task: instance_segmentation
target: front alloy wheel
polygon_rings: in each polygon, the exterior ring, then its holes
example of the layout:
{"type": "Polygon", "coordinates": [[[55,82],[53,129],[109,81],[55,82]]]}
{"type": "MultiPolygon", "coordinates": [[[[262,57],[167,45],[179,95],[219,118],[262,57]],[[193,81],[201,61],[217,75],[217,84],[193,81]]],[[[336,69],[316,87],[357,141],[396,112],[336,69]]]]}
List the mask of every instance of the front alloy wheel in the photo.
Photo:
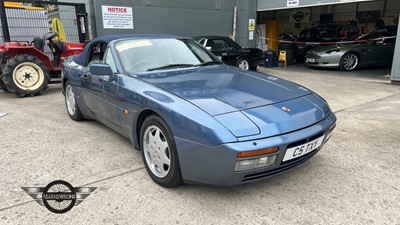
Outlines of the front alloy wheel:
{"type": "Polygon", "coordinates": [[[157,115],[149,115],[144,121],[141,127],[140,136],[140,146],[144,163],[147,171],[151,178],[158,184],[164,187],[174,187],[182,184],[181,171],[175,143],[172,133],[165,121],[157,115]]]}
{"type": "Polygon", "coordinates": [[[342,70],[349,71],[356,69],[359,63],[359,59],[357,55],[353,53],[346,53],[342,58],[340,63],[340,67],[342,70]]]}
{"type": "Polygon", "coordinates": [[[169,173],[171,160],[170,159],[170,150],[165,136],[161,129],[153,125],[146,128],[144,132],[143,142],[144,144],[143,148],[145,156],[146,164],[149,165],[149,168],[154,175],[160,178],[163,178],[169,173]]]}

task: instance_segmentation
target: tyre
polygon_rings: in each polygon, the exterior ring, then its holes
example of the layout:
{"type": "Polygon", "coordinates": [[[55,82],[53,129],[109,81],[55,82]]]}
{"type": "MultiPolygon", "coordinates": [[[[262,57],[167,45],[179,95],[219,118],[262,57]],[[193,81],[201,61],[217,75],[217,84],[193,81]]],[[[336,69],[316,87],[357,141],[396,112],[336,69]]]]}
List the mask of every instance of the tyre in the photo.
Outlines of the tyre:
{"type": "Polygon", "coordinates": [[[7,90],[15,94],[20,97],[33,96],[42,94],[44,90],[48,89],[48,84],[50,80],[48,68],[44,64],[43,62],[36,57],[31,55],[23,54],[25,55],[17,55],[13,58],[8,59],[3,69],[2,79],[7,90]]]}
{"type": "Polygon", "coordinates": [[[1,78],[2,77],[0,73],[0,90],[3,90],[5,92],[10,92],[6,89],[6,85],[5,87],[4,83],[1,78]]]}
{"type": "Polygon", "coordinates": [[[250,61],[246,58],[241,58],[237,61],[236,66],[238,67],[242,69],[242,70],[246,70],[246,71],[250,69],[250,61]]]}
{"type": "Polygon", "coordinates": [[[8,55],[3,53],[4,52],[0,52],[0,90],[3,90],[5,92],[9,92],[6,87],[2,79],[3,75],[2,77],[2,72],[3,68],[5,65],[8,58],[8,55]]]}
{"type": "Polygon", "coordinates": [[[172,133],[163,119],[156,115],[149,115],[144,121],[141,127],[140,134],[140,148],[145,166],[148,173],[154,182],[164,187],[175,187],[183,184],[181,176],[180,166],[175,143],[172,133]]]}
{"type": "Polygon", "coordinates": [[[349,53],[344,54],[340,60],[340,69],[346,71],[351,71],[357,68],[358,67],[360,62],[359,57],[357,54],[351,52],[349,53]]]}
{"type": "Polygon", "coordinates": [[[84,118],[82,114],[76,101],[76,99],[74,91],[69,81],[67,81],[65,87],[65,102],[68,114],[71,119],[77,121],[83,120],[84,118]]]}
{"type": "Polygon", "coordinates": [[[258,66],[252,66],[250,69],[250,70],[255,71],[257,71],[258,66]]]}

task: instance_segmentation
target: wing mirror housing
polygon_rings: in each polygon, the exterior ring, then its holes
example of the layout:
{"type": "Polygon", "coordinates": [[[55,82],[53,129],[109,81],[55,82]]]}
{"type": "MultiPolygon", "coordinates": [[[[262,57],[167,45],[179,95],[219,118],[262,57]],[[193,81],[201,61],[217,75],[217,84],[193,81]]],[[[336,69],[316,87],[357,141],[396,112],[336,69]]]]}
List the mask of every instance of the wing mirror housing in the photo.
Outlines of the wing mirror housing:
{"type": "Polygon", "coordinates": [[[212,50],[212,47],[208,46],[205,48],[210,51],[212,50]]]}
{"type": "Polygon", "coordinates": [[[108,64],[104,64],[97,63],[93,64],[92,64],[89,66],[90,72],[92,75],[106,75],[110,76],[114,74],[113,73],[111,68],[108,64]]]}

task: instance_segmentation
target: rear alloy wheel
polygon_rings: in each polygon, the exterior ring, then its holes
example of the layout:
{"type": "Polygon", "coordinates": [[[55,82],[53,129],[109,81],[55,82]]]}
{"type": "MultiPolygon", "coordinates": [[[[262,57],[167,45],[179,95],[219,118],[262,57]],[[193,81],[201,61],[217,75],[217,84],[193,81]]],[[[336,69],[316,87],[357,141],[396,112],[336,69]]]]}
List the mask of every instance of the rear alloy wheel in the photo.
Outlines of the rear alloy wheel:
{"type": "Polygon", "coordinates": [[[237,66],[243,70],[247,70],[246,71],[250,69],[250,63],[248,59],[244,58],[240,58],[237,63],[237,66]]]}
{"type": "Polygon", "coordinates": [[[35,56],[29,55],[23,54],[25,55],[17,55],[13,58],[8,59],[6,64],[4,68],[3,67],[2,79],[7,90],[15,94],[20,97],[33,96],[42,94],[44,90],[48,88],[48,84],[50,79],[48,70],[44,63],[35,56]]]}
{"type": "Polygon", "coordinates": [[[182,181],[179,162],[175,144],[172,133],[165,122],[157,115],[149,115],[144,121],[141,128],[140,136],[142,156],[147,171],[152,179],[158,184],[164,187],[175,187],[181,185],[182,181]]]}
{"type": "Polygon", "coordinates": [[[65,100],[67,111],[71,119],[76,121],[83,120],[84,118],[77,104],[74,91],[69,81],[66,82],[65,93],[65,100]]]}
{"type": "Polygon", "coordinates": [[[340,63],[340,69],[343,70],[347,71],[351,71],[355,69],[356,69],[359,64],[359,57],[354,53],[347,53],[341,58],[340,63]]]}

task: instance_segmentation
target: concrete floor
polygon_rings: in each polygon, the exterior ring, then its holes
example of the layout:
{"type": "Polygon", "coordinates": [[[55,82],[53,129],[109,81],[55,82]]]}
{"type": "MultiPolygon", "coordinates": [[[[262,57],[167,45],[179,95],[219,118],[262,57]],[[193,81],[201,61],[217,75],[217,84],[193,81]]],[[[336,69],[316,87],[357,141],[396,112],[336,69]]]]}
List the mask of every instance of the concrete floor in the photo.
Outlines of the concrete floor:
{"type": "Polygon", "coordinates": [[[390,85],[386,76],[389,70],[381,69],[372,73],[367,69],[357,73],[346,73],[334,70],[317,70],[294,66],[286,68],[261,69],[262,71],[297,82],[317,92],[327,100],[338,118],[337,127],[331,139],[316,156],[301,166],[273,178],[250,184],[227,188],[187,185],[173,189],[162,188],[151,181],[144,168],[140,153],[134,150],[130,142],[104,126],[93,121],[75,122],[70,120],[66,112],[59,84],[53,84],[44,95],[32,98],[18,98],[0,91],[0,112],[8,112],[6,116],[0,118],[1,150],[0,166],[0,224],[284,224],[400,224],[400,115],[400,86],[390,85]],[[99,187],[83,203],[64,214],[54,214],[38,204],[19,187],[26,186],[44,186],[55,179],[63,179],[75,186],[99,187]]]}

